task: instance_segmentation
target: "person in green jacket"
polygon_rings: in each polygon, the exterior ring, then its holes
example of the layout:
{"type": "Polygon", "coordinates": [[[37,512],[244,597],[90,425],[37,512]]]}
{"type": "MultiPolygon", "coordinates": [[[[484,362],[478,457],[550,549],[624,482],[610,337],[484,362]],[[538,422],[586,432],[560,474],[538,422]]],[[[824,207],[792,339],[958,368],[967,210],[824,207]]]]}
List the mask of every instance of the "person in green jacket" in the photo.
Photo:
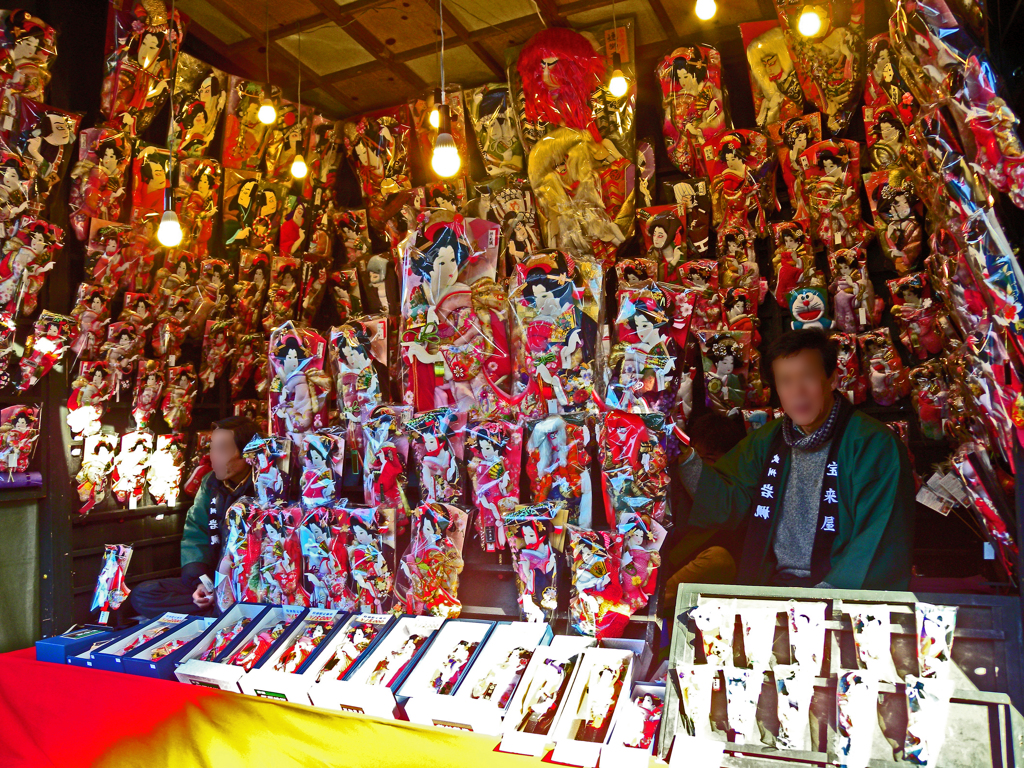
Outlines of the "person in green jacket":
{"type": "Polygon", "coordinates": [[[765,362],[785,415],[750,434],[716,463],[708,466],[693,452],[679,464],[680,480],[695,499],[688,523],[700,527],[737,527],[746,520],[748,526],[736,579],[742,584],[845,589],[907,590],[912,562],[915,485],[906,447],[888,427],[854,408],[842,393],[837,393],[837,345],[821,331],[808,329],[784,333],[770,348],[765,362]]]}
{"type": "Polygon", "coordinates": [[[212,470],[205,478],[186,517],[181,544],[181,576],[144,582],[132,589],[130,603],[141,616],[156,617],[168,611],[193,615],[212,615],[215,610],[214,595],[200,582],[203,574],[213,580],[226,534],[225,512],[240,498],[255,495],[251,475],[251,469],[242,456],[243,449],[253,437],[262,436],[259,426],[246,416],[232,416],[215,423],[211,438],[209,456],[212,470]]]}

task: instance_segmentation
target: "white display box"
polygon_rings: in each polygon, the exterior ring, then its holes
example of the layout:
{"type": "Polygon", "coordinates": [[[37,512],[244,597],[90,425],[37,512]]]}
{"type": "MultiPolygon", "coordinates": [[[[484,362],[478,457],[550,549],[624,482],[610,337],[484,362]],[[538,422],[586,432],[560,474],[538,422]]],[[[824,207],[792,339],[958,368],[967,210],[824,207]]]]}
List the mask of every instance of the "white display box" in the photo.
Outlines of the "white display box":
{"type": "Polygon", "coordinates": [[[134,654],[148,647],[153,643],[159,643],[181,624],[193,621],[193,617],[185,614],[165,613],[164,615],[139,627],[135,630],[97,649],[91,650],[90,657],[94,667],[111,671],[124,671],[123,662],[125,656],[134,654]]]}
{"type": "MultiPolygon", "coordinates": [[[[517,622],[501,622],[496,625],[464,676],[454,696],[436,696],[430,708],[433,724],[499,736],[502,731],[502,719],[533,655],[539,646],[547,646],[552,636],[550,626],[543,623],[517,622]],[[507,693],[504,707],[499,704],[500,698],[507,693]]],[[[415,699],[406,703],[406,712],[420,704],[415,699]]],[[[421,722],[414,719],[410,712],[410,720],[421,722]]]]}
{"type": "Polygon", "coordinates": [[[653,679],[645,675],[653,658],[653,650],[644,639],[634,638],[606,638],[598,643],[598,647],[625,650],[630,650],[634,656],[634,677],[647,680],[653,679]]]}
{"type": "MultiPolygon", "coordinates": [[[[307,690],[318,683],[345,680],[356,666],[361,658],[373,652],[374,648],[384,639],[393,623],[397,621],[393,614],[351,614],[327,639],[322,648],[311,658],[309,664],[298,674],[310,681],[307,690]],[[372,637],[362,650],[358,648],[365,643],[365,639],[360,640],[353,631],[356,626],[373,625],[372,637]]],[[[364,639],[369,632],[363,632],[364,639]]]]}
{"type": "Polygon", "coordinates": [[[314,706],[335,711],[340,710],[384,718],[395,719],[397,705],[395,694],[430,645],[434,636],[445,620],[439,617],[421,616],[402,616],[371,651],[361,656],[344,680],[322,681],[312,686],[308,693],[314,706]],[[418,644],[412,641],[416,638],[420,639],[418,644]]]}
{"type": "Polygon", "coordinates": [[[645,748],[637,746],[629,746],[626,741],[632,741],[635,735],[642,732],[646,721],[646,714],[635,703],[649,695],[658,701],[662,710],[661,714],[663,719],[666,685],[651,683],[635,683],[628,701],[622,700],[613,721],[608,741],[601,750],[600,767],[605,768],[647,768],[660,730],[660,722],[651,735],[650,744],[645,748]]]}
{"type": "Polygon", "coordinates": [[[213,624],[189,652],[183,656],[175,670],[175,676],[184,683],[233,691],[239,691],[237,681],[245,671],[239,667],[230,667],[222,663],[241,645],[253,626],[259,624],[261,619],[273,608],[262,605],[247,603],[236,603],[213,624]],[[249,624],[211,661],[202,661],[198,658],[205,654],[213,645],[222,631],[227,631],[243,618],[249,618],[249,624]]]}
{"type": "Polygon", "coordinates": [[[241,691],[248,695],[305,704],[309,704],[308,690],[313,680],[301,674],[323,651],[336,627],[345,624],[346,612],[314,608],[288,629],[274,648],[265,655],[250,672],[239,680],[241,691]],[[325,636],[295,673],[276,670],[275,666],[296,641],[313,625],[325,626],[325,636]]]}
{"type": "Polygon", "coordinates": [[[594,638],[574,636],[555,636],[548,645],[538,648],[520,682],[505,713],[501,751],[538,757],[545,752],[553,741],[553,728],[565,703],[584,651],[595,646],[594,638]],[[542,701],[550,701],[552,695],[557,695],[557,701],[545,727],[537,728],[529,720],[534,707],[542,701]],[[560,674],[555,671],[556,665],[565,669],[560,674]]]}
{"type": "Polygon", "coordinates": [[[552,761],[588,768],[596,768],[602,747],[607,741],[621,701],[628,698],[632,682],[634,656],[632,651],[609,648],[596,648],[584,652],[567,697],[553,728],[556,746],[552,755],[552,761]],[[599,741],[580,740],[589,712],[604,710],[603,724],[605,731],[599,741]],[[621,679],[621,686],[617,695],[614,694],[614,683],[621,679]],[[604,674],[619,675],[606,680],[604,674]],[[606,674],[601,670],[615,670],[606,674]]]}
{"type": "Polygon", "coordinates": [[[457,690],[482,650],[495,626],[493,621],[449,619],[439,630],[430,647],[396,693],[396,700],[403,707],[407,718],[414,723],[467,730],[466,726],[447,719],[446,714],[457,690]],[[440,689],[446,686],[448,691],[442,693],[440,689]]]}

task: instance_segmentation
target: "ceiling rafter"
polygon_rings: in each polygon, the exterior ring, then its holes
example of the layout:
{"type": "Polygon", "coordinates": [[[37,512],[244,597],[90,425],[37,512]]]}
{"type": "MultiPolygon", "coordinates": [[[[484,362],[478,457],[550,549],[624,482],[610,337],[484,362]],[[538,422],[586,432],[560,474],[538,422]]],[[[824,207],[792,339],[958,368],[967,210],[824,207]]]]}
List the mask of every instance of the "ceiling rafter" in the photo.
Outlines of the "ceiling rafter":
{"type": "MultiPolygon", "coordinates": [[[[466,44],[475,55],[482,60],[485,64],[495,75],[500,77],[504,75],[504,69],[484,47],[478,41],[467,40],[466,44]]],[[[471,32],[450,12],[444,23],[451,28],[459,38],[469,38],[471,32]]],[[[424,1],[440,19],[440,8],[431,0],[424,1]]]]}
{"type": "Polygon", "coordinates": [[[426,89],[427,83],[418,75],[402,62],[396,61],[392,52],[388,49],[362,24],[353,15],[352,6],[359,5],[359,1],[343,8],[338,6],[333,0],[311,0],[313,4],[328,16],[350,36],[376,58],[382,61],[385,67],[419,91],[426,89]]]}
{"type": "MultiPolygon", "coordinates": [[[[271,41],[271,46],[274,50],[275,55],[296,67],[301,67],[303,76],[337,100],[348,109],[355,111],[359,109],[353,101],[347,97],[334,85],[322,79],[319,75],[290,54],[279,42],[271,41]]],[[[211,5],[234,23],[249,33],[253,38],[258,40],[264,37],[266,30],[262,30],[247,17],[237,12],[224,0],[207,0],[211,5]]],[[[285,82],[292,82],[295,77],[286,77],[285,82]]]]}

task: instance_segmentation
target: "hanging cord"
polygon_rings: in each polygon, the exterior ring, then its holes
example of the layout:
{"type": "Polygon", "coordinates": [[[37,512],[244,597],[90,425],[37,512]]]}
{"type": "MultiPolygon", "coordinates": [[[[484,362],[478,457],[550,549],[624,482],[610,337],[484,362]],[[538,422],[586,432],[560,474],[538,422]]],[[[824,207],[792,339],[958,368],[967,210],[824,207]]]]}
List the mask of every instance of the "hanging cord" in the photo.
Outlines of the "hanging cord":
{"type": "Polygon", "coordinates": [[[265,53],[266,75],[266,82],[268,89],[270,86],[269,59],[269,0],[266,0],[265,7],[265,53]]]}
{"type": "Polygon", "coordinates": [[[443,9],[443,0],[438,0],[439,4],[440,38],[440,63],[441,85],[441,103],[446,104],[444,58],[444,32],[443,9]]]}
{"type": "MultiPolygon", "coordinates": [[[[171,60],[176,64],[169,74],[169,96],[170,120],[168,144],[169,148],[168,183],[173,185],[173,176],[175,153],[175,144],[179,142],[181,138],[177,135],[175,117],[174,90],[176,75],[176,68],[177,58],[172,51],[171,60]]],[[[175,0],[171,0],[171,14],[168,20],[169,31],[175,31],[174,23],[176,10],[175,0]]],[[[180,45],[180,41],[175,40],[170,43],[180,45]]]]}
{"type": "Polygon", "coordinates": [[[297,120],[301,121],[301,103],[302,81],[302,50],[301,27],[298,30],[298,38],[297,42],[298,46],[298,95],[298,111],[297,120]]]}

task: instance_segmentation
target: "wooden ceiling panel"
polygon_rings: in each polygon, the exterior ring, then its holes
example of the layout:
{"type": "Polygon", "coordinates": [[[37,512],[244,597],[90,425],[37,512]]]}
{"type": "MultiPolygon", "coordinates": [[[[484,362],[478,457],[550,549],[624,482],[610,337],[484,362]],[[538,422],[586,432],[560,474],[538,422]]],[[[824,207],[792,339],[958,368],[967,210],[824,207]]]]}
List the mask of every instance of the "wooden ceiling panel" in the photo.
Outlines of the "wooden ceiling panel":
{"type": "MultiPolygon", "coordinates": [[[[391,7],[371,9],[358,15],[358,22],[386,48],[393,53],[400,53],[423,46],[434,45],[439,41],[438,22],[436,14],[425,3],[417,2],[408,7],[391,7]]],[[[453,39],[457,37],[457,32],[446,23],[445,28],[446,38],[453,39]]]]}
{"type": "MultiPolygon", "coordinates": [[[[466,45],[445,52],[445,63],[446,82],[457,83],[465,87],[473,86],[496,80],[498,76],[466,45]]],[[[437,56],[426,56],[407,62],[408,66],[429,84],[439,83],[440,78],[437,56]]]]}
{"type": "Polygon", "coordinates": [[[307,99],[312,103],[317,105],[318,111],[327,116],[334,118],[340,118],[352,113],[352,111],[336,99],[322,89],[316,88],[303,92],[303,102],[305,105],[307,99]]]}
{"type": "MultiPolygon", "coordinates": [[[[635,45],[642,45],[670,39],[675,35],[675,29],[665,29],[649,3],[644,0],[628,0],[617,4],[617,19],[620,24],[627,20],[633,21],[635,32],[635,45]]],[[[570,15],[566,18],[574,28],[582,28],[613,20],[609,8],[604,7],[570,15]]]]}
{"type": "Polygon", "coordinates": [[[531,18],[526,20],[524,24],[511,27],[501,33],[496,33],[481,41],[481,45],[493,55],[498,61],[507,66],[506,54],[509,49],[518,47],[522,45],[544,27],[535,15],[531,18]]]}
{"type": "Polygon", "coordinates": [[[223,43],[227,45],[244,42],[250,39],[248,33],[210,5],[206,0],[177,0],[175,7],[190,17],[191,23],[188,31],[190,35],[196,26],[213,35],[223,43]]]}
{"type": "MultiPolygon", "coordinates": [[[[319,75],[325,75],[338,70],[339,66],[342,62],[347,66],[355,66],[374,61],[374,56],[343,30],[332,22],[301,33],[301,60],[311,69],[319,75]]],[[[281,39],[277,43],[294,56],[299,57],[300,42],[298,33],[281,39]]]]}
{"type": "MultiPolygon", "coordinates": [[[[446,15],[450,13],[458,18],[466,29],[471,31],[484,30],[490,26],[517,19],[533,16],[537,18],[533,3],[529,0],[501,0],[497,3],[493,0],[459,0],[455,3],[450,0],[444,0],[444,11],[446,15]]],[[[435,5],[437,0],[427,0],[435,5]]]]}
{"type": "Polygon", "coordinates": [[[318,11],[315,5],[308,0],[223,0],[226,4],[247,17],[261,30],[265,28],[265,21],[268,11],[271,30],[279,26],[291,24],[310,17],[318,11]]]}
{"type": "Polygon", "coordinates": [[[338,83],[336,87],[356,108],[359,113],[406,102],[421,95],[419,90],[388,70],[380,70],[355,77],[338,83]]]}

